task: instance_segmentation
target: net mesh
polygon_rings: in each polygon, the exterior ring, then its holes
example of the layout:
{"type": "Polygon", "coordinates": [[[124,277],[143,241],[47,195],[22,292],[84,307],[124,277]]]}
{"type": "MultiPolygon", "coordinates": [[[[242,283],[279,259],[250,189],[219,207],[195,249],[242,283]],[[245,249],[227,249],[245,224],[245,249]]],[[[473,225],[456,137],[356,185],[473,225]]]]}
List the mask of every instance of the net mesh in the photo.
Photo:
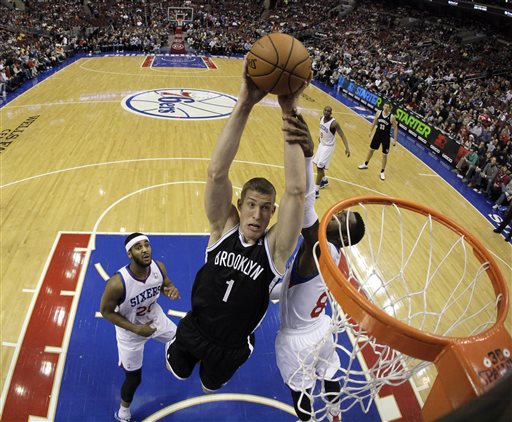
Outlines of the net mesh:
{"type": "MultiPolygon", "coordinates": [[[[348,281],[369,301],[394,318],[422,331],[441,336],[465,337],[483,332],[496,323],[496,307],[501,297],[495,294],[486,270],[489,264],[480,262],[474,255],[473,247],[467,242],[465,236],[430,216],[392,204],[370,204],[360,203],[349,208],[348,212],[359,212],[365,221],[366,233],[362,241],[353,247],[342,245],[342,259],[339,266],[348,281]]],[[[338,353],[341,363],[334,379],[341,384],[341,393],[338,398],[341,411],[345,412],[357,405],[366,413],[383,386],[397,386],[409,380],[411,376],[433,364],[402,353],[385,344],[381,344],[348,316],[326,288],[330,304],[331,322],[330,329],[318,344],[301,357],[301,370],[317,381],[322,381],[322,374],[318,374],[316,369],[321,362],[320,351],[324,343],[331,337],[335,339],[333,353],[338,353]]],[[[322,382],[317,382],[314,391],[302,390],[314,403],[315,420],[324,420],[332,403],[332,396],[325,392],[322,382]]],[[[317,266],[322,276],[322,269],[317,259],[317,266]]],[[[340,237],[342,228],[337,218],[340,237]]],[[[348,233],[349,218],[345,228],[348,233]]]]}

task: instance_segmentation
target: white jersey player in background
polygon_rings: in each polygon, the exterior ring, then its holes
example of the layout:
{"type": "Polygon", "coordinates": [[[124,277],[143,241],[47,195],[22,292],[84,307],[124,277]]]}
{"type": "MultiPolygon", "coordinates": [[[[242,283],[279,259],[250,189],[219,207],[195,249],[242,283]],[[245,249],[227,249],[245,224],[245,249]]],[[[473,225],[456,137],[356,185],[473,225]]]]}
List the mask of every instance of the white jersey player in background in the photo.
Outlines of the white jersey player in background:
{"type": "Polygon", "coordinates": [[[114,418],[119,421],[127,422],[131,421],[130,405],[133,399],[135,392],[141,381],[144,346],[148,339],[153,338],[165,344],[173,338],[176,332],[176,325],[167,317],[157,301],[161,291],[168,297],[174,300],[180,298],[179,292],[167,276],[164,264],[152,260],[152,252],[148,237],[140,233],[133,233],[125,238],[125,248],[128,256],[131,260],[130,264],[120,269],[108,281],[101,300],[100,310],[104,319],[108,320],[115,325],[119,359],[119,365],[125,370],[125,380],[121,389],[121,402],[119,410],[114,414],[114,418]]]}
{"type": "MultiPolygon", "coordinates": [[[[326,416],[333,421],[341,421],[339,404],[340,384],[333,379],[341,364],[331,335],[327,339],[320,351],[318,359],[309,358],[310,353],[327,334],[330,326],[330,317],[324,313],[328,300],[325,286],[319,274],[312,251],[318,239],[319,220],[314,208],[315,194],[313,188],[313,172],[311,159],[306,159],[307,184],[304,218],[302,233],[303,239],[296,256],[285,273],[283,280],[272,292],[272,299],[279,298],[280,310],[280,328],[276,340],[276,356],[277,364],[284,382],[290,389],[296,413],[301,421],[308,421],[313,419],[312,403],[305,390],[310,392],[315,386],[314,373],[323,380],[324,386],[329,402],[326,416]]],[[[355,245],[364,237],[365,225],[359,213],[342,211],[328,224],[327,235],[332,257],[338,261],[342,244],[340,237],[340,225],[344,245],[355,245]]],[[[321,252],[317,249],[317,256],[321,252]]]]}
{"type": "Polygon", "coordinates": [[[350,150],[348,141],[340,125],[332,116],[332,107],[326,106],[323,111],[323,115],[320,120],[320,124],[319,145],[315,155],[313,161],[317,168],[317,174],[315,188],[315,194],[317,199],[319,196],[319,190],[327,186],[328,185],[328,181],[325,175],[325,170],[327,170],[335,149],[336,141],[336,133],[338,133],[342,139],[345,147],[345,155],[350,158],[350,150]]]}

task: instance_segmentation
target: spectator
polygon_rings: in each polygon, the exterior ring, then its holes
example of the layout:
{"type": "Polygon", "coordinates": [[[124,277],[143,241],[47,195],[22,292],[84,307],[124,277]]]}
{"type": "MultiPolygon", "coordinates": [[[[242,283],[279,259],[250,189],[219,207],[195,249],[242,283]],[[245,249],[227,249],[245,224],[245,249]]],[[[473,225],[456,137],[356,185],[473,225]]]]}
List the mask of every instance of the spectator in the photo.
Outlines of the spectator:
{"type": "Polygon", "coordinates": [[[469,167],[463,179],[463,183],[470,183],[470,182],[475,175],[475,174],[480,173],[490,159],[492,155],[491,153],[485,152],[483,153],[478,155],[478,160],[477,164],[469,167]]]}
{"type": "Polygon", "coordinates": [[[7,88],[8,80],[6,74],[5,75],[4,65],[0,64],[0,94],[4,102],[6,99],[7,88]]]}
{"type": "Polygon", "coordinates": [[[480,193],[482,187],[485,187],[485,193],[488,194],[490,193],[490,189],[496,177],[498,171],[498,167],[496,163],[496,158],[491,156],[490,160],[486,164],[482,171],[478,172],[475,172],[468,186],[475,189],[480,193]]]}
{"type": "Polygon", "coordinates": [[[475,166],[478,161],[478,155],[473,147],[471,147],[468,153],[461,158],[457,164],[455,169],[451,171],[458,174],[456,175],[462,179],[462,173],[468,170],[471,166],[475,166]]]}
{"type": "Polygon", "coordinates": [[[506,185],[510,182],[510,172],[505,165],[501,165],[499,168],[496,176],[493,183],[490,188],[488,192],[483,192],[492,199],[498,198],[505,189],[506,185]]]}

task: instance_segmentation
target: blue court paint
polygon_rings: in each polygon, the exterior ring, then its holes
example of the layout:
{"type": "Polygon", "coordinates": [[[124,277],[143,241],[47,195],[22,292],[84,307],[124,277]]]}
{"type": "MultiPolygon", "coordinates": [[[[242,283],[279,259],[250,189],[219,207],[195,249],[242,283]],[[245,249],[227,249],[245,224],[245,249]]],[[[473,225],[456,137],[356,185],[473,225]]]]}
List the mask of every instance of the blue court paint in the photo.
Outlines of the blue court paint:
{"type": "MultiPolygon", "coordinates": [[[[96,248],[89,261],[74,323],[61,384],[55,420],[100,421],[112,420],[112,415],[119,405],[121,385],[124,379],[124,372],[117,366],[118,360],[114,326],[109,322],[96,317],[105,283],[93,266],[99,262],[110,277],[121,267],[127,265],[129,261],[124,251],[124,235],[96,235],[96,248]]],[[[253,355],[237,372],[233,378],[219,393],[237,393],[258,395],[274,399],[291,405],[290,393],[283,383],[275,363],[274,343],[279,324],[279,307],[270,303],[266,318],[256,332],[256,346],[253,355]]],[[[165,369],[164,345],[151,339],[146,344],[141,384],[132,403],[132,415],[138,420],[148,417],[159,410],[180,401],[190,398],[203,396],[196,368],[191,377],[184,381],[177,380],[165,369]]],[[[190,307],[190,294],[195,274],[204,261],[207,235],[154,235],[150,237],[153,253],[153,259],[164,262],[171,279],[179,289],[182,297],[180,301],[171,301],[163,296],[158,300],[165,312],[170,308],[181,311],[188,311],[190,307]]],[[[161,420],[228,421],[295,421],[297,418],[277,409],[263,405],[234,401],[224,401],[189,407],[161,420]]],[[[364,417],[360,407],[356,406],[343,416],[344,421],[381,421],[375,406],[364,417]]],[[[170,317],[177,324],[178,318],[170,317]]],[[[349,346],[346,336],[343,340],[349,346]]]]}
{"type": "Polygon", "coordinates": [[[153,60],[152,67],[190,68],[208,68],[204,62],[200,56],[176,55],[156,55],[153,60]]]}

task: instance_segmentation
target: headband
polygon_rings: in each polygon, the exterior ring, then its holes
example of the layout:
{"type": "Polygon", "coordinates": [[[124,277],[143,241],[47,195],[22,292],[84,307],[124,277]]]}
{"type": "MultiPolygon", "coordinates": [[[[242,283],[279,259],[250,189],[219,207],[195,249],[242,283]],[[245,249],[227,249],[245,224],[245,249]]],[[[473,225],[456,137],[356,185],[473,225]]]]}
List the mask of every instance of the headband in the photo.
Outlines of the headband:
{"type": "Polygon", "coordinates": [[[129,241],[125,246],[126,252],[129,252],[132,246],[141,241],[146,240],[149,242],[149,240],[147,236],[145,235],[139,235],[129,241]]]}

